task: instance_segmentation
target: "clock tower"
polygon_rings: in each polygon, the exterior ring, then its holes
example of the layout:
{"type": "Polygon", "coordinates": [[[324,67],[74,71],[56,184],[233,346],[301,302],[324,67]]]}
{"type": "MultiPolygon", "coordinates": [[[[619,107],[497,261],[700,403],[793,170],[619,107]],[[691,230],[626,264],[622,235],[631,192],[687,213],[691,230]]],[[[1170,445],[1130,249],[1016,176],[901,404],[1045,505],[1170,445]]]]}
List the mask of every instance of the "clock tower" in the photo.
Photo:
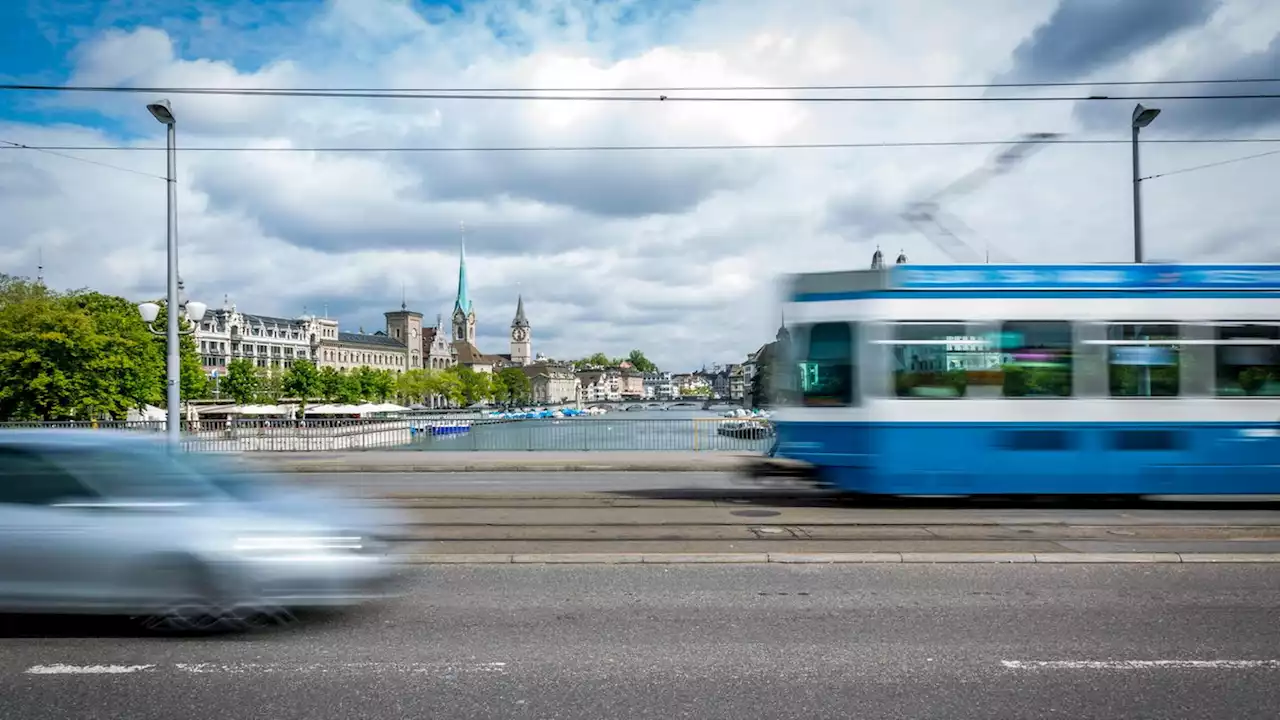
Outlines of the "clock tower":
{"type": "Polygon", "coordinates": [[[510,357],[513,364],[520,365],[530,365],[533,359],[531,333],[531,328],[525,313],[522,296],[518,296],[516,313],[511,325],[510,357]]]}

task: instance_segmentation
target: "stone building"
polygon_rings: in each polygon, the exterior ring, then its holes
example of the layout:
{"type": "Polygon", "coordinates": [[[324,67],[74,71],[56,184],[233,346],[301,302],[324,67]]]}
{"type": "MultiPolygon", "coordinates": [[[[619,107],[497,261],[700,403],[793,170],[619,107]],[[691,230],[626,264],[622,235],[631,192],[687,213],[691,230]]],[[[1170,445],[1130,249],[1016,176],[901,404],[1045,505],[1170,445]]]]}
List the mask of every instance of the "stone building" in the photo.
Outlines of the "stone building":
{"type": "Polygon", "coordinates": [[[582,388],[579,378],[569,366],[550,363],[525,365],[522,369],[529,378],[531,387],[532,402],[537,405],[573,404],[579,402],[582,388]]]}

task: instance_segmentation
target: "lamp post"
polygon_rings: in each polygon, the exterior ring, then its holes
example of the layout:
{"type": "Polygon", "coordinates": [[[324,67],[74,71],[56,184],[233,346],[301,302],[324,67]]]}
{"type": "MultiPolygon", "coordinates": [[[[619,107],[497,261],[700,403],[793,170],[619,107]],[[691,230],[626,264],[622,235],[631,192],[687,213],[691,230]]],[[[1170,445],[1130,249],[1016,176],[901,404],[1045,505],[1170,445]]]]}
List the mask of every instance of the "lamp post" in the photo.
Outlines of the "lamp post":
{"type": "Polygon", "coordinates": [[[1143,263],[1141,199],[1140,183],[1139,138],[1140,130],[1150,124],[1161,112],[1159,108],[1145,108],[1142,104],[1137,104],[1133,112],[1131,120],[1132,142],[1133,190],[1134,255],[1135,263],[1143,263]]]}
{"type": "MultiPolygon", "coordinates": [[[[167,310],[166,336],[167,420],[167,437],[170,443],[176,446],[180,439],[180,404],[181,400],[180,336],[194,331],[194,327],[186,333],[179,332],[179,312],[184,310],[193,323],[198,323],[203,317],[206,307],[203,303],[188,303],[180,296],[180,281],[178,275],[176,206],[176,176],[175,119],[168,100],[160,100],[146,105],[149,112],[167,128],[167,310]]],[[[157,335],[163,334],[151,326],[159,313],[159,306],[154,303],[142,303],[137,307],[149,330],[157,335]]]]}

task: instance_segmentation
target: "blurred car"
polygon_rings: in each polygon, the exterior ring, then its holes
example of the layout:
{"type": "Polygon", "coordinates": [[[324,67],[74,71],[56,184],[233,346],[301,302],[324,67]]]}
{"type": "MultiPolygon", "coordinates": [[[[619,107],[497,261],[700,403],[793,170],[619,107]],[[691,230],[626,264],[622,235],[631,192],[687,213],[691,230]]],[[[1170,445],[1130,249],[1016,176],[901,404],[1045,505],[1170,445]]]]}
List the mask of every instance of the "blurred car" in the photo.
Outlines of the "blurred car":
{"type": "Polygon", "coordinates": [[[220,460],[173,451],[159,438],[97,430],[0,430],[0,612],[124,614],[135,617],[154,630],[230,630],[247,628],[264,617],[283,616],[302,608],[350,606],[382,595],[393,576],[383,520],[370,509],[328,493],[309,493],[245,473],[220,460]]]}

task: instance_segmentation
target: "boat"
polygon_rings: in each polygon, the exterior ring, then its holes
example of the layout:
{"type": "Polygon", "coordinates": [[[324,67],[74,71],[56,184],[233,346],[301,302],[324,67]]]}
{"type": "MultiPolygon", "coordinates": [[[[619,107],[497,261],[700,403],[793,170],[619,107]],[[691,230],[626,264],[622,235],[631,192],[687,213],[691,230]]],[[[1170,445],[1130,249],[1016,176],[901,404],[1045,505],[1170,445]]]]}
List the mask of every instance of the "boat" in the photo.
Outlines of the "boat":
{"type": "Polygon", "coordinates": [[[774,436],[774,430],[771,424],[757,421],[746,420],[738,422],[728,422],[720,424],[717,428],[717,434],[736,439],[748,439],[753,440],[769,438],[774,436]]]}

